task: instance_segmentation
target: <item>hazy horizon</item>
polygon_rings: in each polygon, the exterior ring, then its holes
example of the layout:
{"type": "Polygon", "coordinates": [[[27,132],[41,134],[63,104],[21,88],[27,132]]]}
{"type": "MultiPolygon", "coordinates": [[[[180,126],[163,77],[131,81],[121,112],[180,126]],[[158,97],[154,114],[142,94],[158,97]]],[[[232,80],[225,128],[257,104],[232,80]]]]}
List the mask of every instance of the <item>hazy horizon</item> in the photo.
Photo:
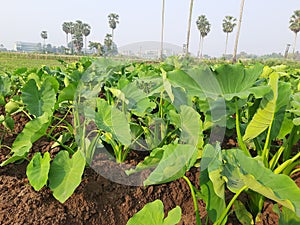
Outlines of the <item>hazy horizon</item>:
{"type": "MultiPolygon", "coordinates": [[[[54,46],[65,45],[66,37],[62,29],[62,22],[80,20],[91,25],[91,33],[88,37],[88,41],[95,41],[103,43],[105,34],[110,32],[107,15],[112,12],[118,13],[120,22],[115,30],[115,42],[119,47],[137,42],[148,41],[160,41],[161,23],[161,0],[144,1],[132,0],[127,1],[115,0],[111,2],[90,0],[88,4],[78,0],[70,1],[71,0],[59,1],[55,0],[42,2],[35,0],[20,1],[13,0],[2,3],[2,11],[0,17],[0,43],[8,49],[12,49],[15,42],[19,41],[32,42],[42,42],[40,34],[43,29],[49,33],[46,42],[54,46]]],[[[254,0],[246,0],[245,3],[238,52],[245,52],[260,55],[274,53],[284,53],[287,44],[293,44],[294,34],[289,28],[289,20],[294,11],[300,9],[299,1],[293,0],[266,0],[262,1],[254,0]]],[[[225,34],[222,30],[222,21],[227,14],[239,18],[240,0],[229,0],[225,1],[217,0],[194,0],[194,6],[191,31],[190,50],[194,55],[198,51],[199,33],[196,26],[197,16],[205,14],[211,24],[211,31],[205,39],[203,53],[212,56],[219,56],[223,54],[225,46],[225,34]]],[[[164,41],[181,47],[186,41],[187,26],[190,1],[166,0],[165,11],[165,30],[164,41]]],[[[229,35],[228,54],[232,53],[234,41],[237,28],[229,35]]],[[[295,50],[299,52],[300,39],[295,50]]]]}

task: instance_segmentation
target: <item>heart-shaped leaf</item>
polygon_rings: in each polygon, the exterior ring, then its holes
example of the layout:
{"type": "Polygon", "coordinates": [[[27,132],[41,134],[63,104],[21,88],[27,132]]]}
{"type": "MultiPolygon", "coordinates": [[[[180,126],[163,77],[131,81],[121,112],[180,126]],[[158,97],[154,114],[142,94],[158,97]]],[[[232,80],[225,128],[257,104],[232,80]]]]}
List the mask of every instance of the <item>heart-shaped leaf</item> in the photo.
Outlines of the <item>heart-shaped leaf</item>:
{"type": "Polygon", "coordinates": [[[167,217],[164,220],[164,208],[163,204],[161,200],[156,200],[152,202],[147,204],[137,213],[131,218],[129,220],[126,225],[136,225],[140,224],[147,225],[174,225],[180,222],[181,216],[181,207],[177,206],[169,212],[167,217]]]}
{"type": "Polygon", "coordinates": [[[44,112],[48,112],[50,114],[54,109],[54,105],[56,101],[56,97],[55,90],[53,89],[51,81],[47,79],[44,81],[40,89],[39,90],[35,80],[34,79],[30,79],[24,86],[22,90],[22,100],[27,106],[27,110],[28,110],[30,114],[34,115],[37,117],[41,116],[44,112]]]}
{"type": "Polygon", "coordinates": [[[84,170],[86,161],[83,155],[79,150],[72,155],[71,159],[67,151],[60,151],[54,159],[51,165],[49,175],[49,187],[53,192],[53,196],[62,203],[63,203],[72,195],[75,190],[80,184],[82,175],[84,170]]]}
{"type": "Polygon", "coordinates": [[[33,143],[43,136],[45,134],[50,122],[49,115],[45,112],[43,115],[30,121],[27,123],[22,131],[17,137],[14,142],[12,146],[12,150],[13,156],[2,163],[1,166],[8,165],[6,164],[12,163],[25,157],[28,152],[29,152],[31,148],[33,143]]]}
{"type": "Polygon", "coordinates": [[[50,156],[49,152],[46,152],[43,158],[40,152],[37,152],[31,160],[27,167],[26,173],[29,181],[32,187],[37,191],[39,191],[43,186],[47,184],[49,169],[50,171],[50,156]]]}

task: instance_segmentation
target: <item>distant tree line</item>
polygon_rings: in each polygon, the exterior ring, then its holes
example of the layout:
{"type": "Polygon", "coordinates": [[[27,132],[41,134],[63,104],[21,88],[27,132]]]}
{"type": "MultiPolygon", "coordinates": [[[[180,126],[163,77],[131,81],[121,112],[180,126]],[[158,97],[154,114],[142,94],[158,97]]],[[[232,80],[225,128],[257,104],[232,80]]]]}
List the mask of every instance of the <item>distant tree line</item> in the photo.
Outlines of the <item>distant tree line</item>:
{"type": "MultiPolygon", "coordinates": [[[[224,32],[226,33],[225,50],[223,56],[228,59],[227,51],[228,41],[228,37],[229,33],[233,32],[234,27],[237,25],[237,31],[235,40],[233,54],[231,55],[233,63],[237,61],[237,56],[241,56],[237,54],[238,44],[242,19],[245,0],[241,0],[240,5],[240,11],[238,20],[232,16],[228,15],[223,19],[222,27],[224,32]]],[[[197,57],[201,58],[202,54],[204,38],[207,36],[211,29],[211,25],[205,15],[200,15],[197,19],[196,24],[200,34],[198,53],[197,51],[197,57]]],[[[293,47],[293,54],[295,58],[295,52],[297,40],[297,35],[300,30],[300,10],[296,10],[290,18],[289,25],[290,30],[294,32],[295,34],[294,42],[293,47]]],[[[186,56],[190,55],[189,54],[189,47],[191,24],[192,19],[193,4],[194,0],[190,0],[190,4],[188,18],[187,42],[184,45],[184,51],[186,56]]],[[[161,28],[162,26],[161,35],[161,48],[160,50],[161,54],[160,58],[162,59],[163,45],[163,36],[165,24],[164,23],[165,1],[166,0],[162,0],[162,21],[161,28]]]]}
{"type": "MultiPolygon", "coordinates": [[[[65,52],[72,54],[82,54],[83,45],[85,46],[84,53],[87,53],[87,47],[98,55],[113,55],[118,53],[117,46],[114,42],[114,32],[119,22],[119,15],[115,13],[110,13],[108,16],[108,23],[112,33],[107,33],[102,43],[97,41],[90,41],[87,45],[87,38],[92,30],[90,25],[79,20],[72,22],[64,22],[62,25],[62,29],[66,35],[66,43],[65,52]],[[71,37],[71,41],[69,43],[69,36],[71,37]]],[[[238,20],[231,15],[227,15],[224,17],[222,25],[223,31],[226,35],[225,44],[225,48],[223,56],[227,59],[228,35],[233,32],[235,26],[237,25],[237,29],[232,59],[233,63],[237,61],[237,55],[238,43],[245,0],[241,0],[240,7],[240,12],[238,20]]],[[[199,15],[196,21],[197,28],[199,32],[199,45],[197,55],[197,57],[201,58],[203,54],[203,48],[204,38],[208,35],[211,30],[211,25],[206,16],[207,15],[199,15]]],[[[295,35],[292,51],[294,55],[297,42],[297,36],[300,30],[300,10],[296,10],[290,18],[289,24],[289,28],[295,35]]],[[[189,43],[192,17],[193,5],[194,0],[190,0],[188,23],[187,40],[184,45],[185,49],[185,55],[189,55],[189,43]]],[[[161,41],[160,57],[162,60],[163,56],[164,18],[165,10],[165,0],[162,0],[162,18],[161,41]]],[[[43,49],[46,46],[45,41],[47,38],[47,31],[42,31],[41,36],[44,40],[43,49]]]]}
{"type": "Polygon", "coordinates": [[[119,15],[115,13],[108,14],[108,19],[109,27],[112,29],[111,34],[106,34],[102,45],[100,42],[89,41],[89,44],[87,44],[87,38],[91,32],[91,27],[90,25],[79,20],[76,20],[76,22],[64,22],[62,25],[62,29],[66,34],[66,53],[74,54],[74,53],[78,54],[82,53],[83,46],[85,46],[84,53],[87,54],[87,47],[92,50],[96,51],[97,55],[101,56],[102,55],[116,54],[117,50],[116,46],[113,41],[114,34],[114,30],[115,30],[119,21],[119,15]],[[71,36],[71,40],[69,43],[69,34],[71,36]]]}
{"type": "Polygon", "coordinates": [[[91,26],[89,24],[85,23],[84,24],[81,20],[77,20],[74,22],[64,22],[62,25],[62,30],[65,32],[66,36],[66,53],[74,54],[75,53],[79,54],[82,53],[82,49],[84,45],[84,40],[85,42],[85,54],[86,52],[87,43],[86,45],[87,36],[90,34],[91,30],[91,26]],[[69,41],[69,34],[71,38],[71,39],[70,43],[69,41]]]}
{"type": "MultiPolygon", "coordinates": [[[[76,20],[75,22],[63,22],[62,27],[63,32],[65,32],[66,36],[66,43],[64,47],[60,47],[60,50],[62,50],[62,53],[71,54],[87,54],[87,48],[96,52],[96,54],[100,56],[105,55],[114,55],[118,53],[117,46],[113,40],[114,36],[114,32],[119,22],[119,15],[115,13],[110,13],[108,16],[108,24],[111,29],[111,33],[107,33],[102,43],[93,41],[89,41],[89,45],[87,42],[87,38],[91,32],[91,27],[89,24],[85,23],[80,20],[76,20]]],[[[43,44],[41,48],[44,53],[51,52],[54,50],[52,46],[46,43],[46,39],[48,38],[48,33],[45,29],[41,33],[41,37],[43,40],[43,44]]]]}

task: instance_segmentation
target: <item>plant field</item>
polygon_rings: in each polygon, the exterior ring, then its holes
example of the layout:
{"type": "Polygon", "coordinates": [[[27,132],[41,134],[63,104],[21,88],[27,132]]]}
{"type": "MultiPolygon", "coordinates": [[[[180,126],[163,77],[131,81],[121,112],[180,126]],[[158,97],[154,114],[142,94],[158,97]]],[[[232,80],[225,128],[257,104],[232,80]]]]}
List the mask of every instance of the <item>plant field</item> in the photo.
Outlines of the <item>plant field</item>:
{"type": "Polygon", "coordinates": [[[0,55],[0,71],[8,71],[12,72],[18,69],[22,68],[26,68],[27,70],[36,69],[37,69],[45,65],[51,68],[59,67],[62,65],[61,64],[58,60],[58,59],[62,60],[66,62],[73,62],[79,60],[80,56],[52,55],[39,54],[27,53],[7,53],[1,52],[0,55]]]}
{"type": "MultiPolygon", "coordinates": [[[[7,67],[1,74],[0,80],[1,130],[0,174],[9,180],[0,181],[0,190],[7,194],[13,183],[25,185],[23,190],[33,196],[40,208],[44,201],[63,213],[55,222],[55,214],[44,215],[42,223],[63,224],[68,220],[80,224],[198,224],[300,224],[300,190],[298,184],[300,157],[299,145],[300,133],[300,67],[281,64],[271,65],[253,62],[230,64],[223,61],[208,65],[188,59],[170,58],[161,63],[132,62],[120,61],[103,58],[97,59],[83,58],[73,62],[60,60],[60,66],[42,66],[36,69],[7,67]],[[9,177],[17,170],[16,174],[22,181],[9,177]]],[[[0,208],[7,213],[9,200],[3,194],[0,201],[6,203],[0,208]]],[[[28,210],[38,217],[31,205],[24,205],[28,210]]],[[[0,212],[2,225],[9,218],[0,212]]],[[[14,223],[26,223],[22,215],[14,223]]],[[[31,198],[24,194],[27,202],[31,198]]],[[[16,198],[22,202],[22,195],[16,198]]]]}

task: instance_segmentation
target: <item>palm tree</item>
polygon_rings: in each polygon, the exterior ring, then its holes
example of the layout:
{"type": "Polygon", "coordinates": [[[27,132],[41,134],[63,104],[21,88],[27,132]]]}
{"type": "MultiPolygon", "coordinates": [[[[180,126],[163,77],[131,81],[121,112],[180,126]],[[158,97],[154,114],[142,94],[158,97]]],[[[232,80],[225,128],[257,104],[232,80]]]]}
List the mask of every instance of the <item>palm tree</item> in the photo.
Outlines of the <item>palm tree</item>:
{"type": "Polygon", "coordinates": [[[161,39],[160,54],[160,60],[164,59],[163,58],[163,48],[164,32],[164,22],[165,6],[165,0],[162,0],[162,19],[161,34],[161,39]]]}
{"type": "Polygon", "coordinates": [[[43,31],[41,32],[41,36],[42,38],[44,43],[43,44],[43,51],[45,51],[45,41],[48,37],[47,31],[43,31]]]}
{"type": "Polygon", "coordinates": [[[111,38],[113,42],[114,33],[114,29],[116,28],[117,23],[119,23],[119,15],[115,13],[111,13],[108,15],[109,23],[109,27],[112,29],[111,38]]]}
{"type": "Polygon", "coordinates": [[[223,25],[222,23],[223,28],[223,32],[227,33],[226,34],[226,42],[225,47],[224,56],[226,55],[228,42],[228,37],[229,33],[231,33],[236,25],[236,18],[235,18],[231,16],[225,16],[225,18],[223,20],[223,25]]]}
{"type": "Polygon", "coordinates": [[[104,44],[107,48],[108,53],[110,50],[111,50],[113,42],[112,39],[112,35],[110,34],[106,34],[104,41],[104,44]]]}
{"type": "Polygon", "coordinates": [[[300,10],[296,10],[295,12],[294,10],[294,13],[290,18],[289,24],[290,23],[289,29],[295,33],[294,43],[293,48],[293,55],[295,52],[296,45],[297,39],[297,35],[300,30],[300,10]]]}
{"type": "Polygon", "coordinates": [[[85,38],[85,53],[86,55],[87,43],[87,37],[90,33],[91,29],[91,26],[88,24],[84,23],[82,26],[82,32],[85,38]]]}
{"type": "Polygon", "coordinates": [[[68,46],[68,41],[69,43],[68,38],[68,37],[71,31],[71,22],[64,22],[62,25],[62,29],[66,34],[66,46],[68,46]]]}
{"type": "Polygon", "coordinates": [[[240,31],[242,19],[243,13],[243,11],[245,0],[241,0],[240,8],[240,12],[237,31],[235,43],[233,55],[233,59],[232,60],[234,64],[237,60],[237,53],[238,43],[240,31]]]}
{"type": "Polygon", "coordinates": [[[82,21],[78,20],[76,20],[76,23],[74,25],[74,31],[73,40],[74,46],[78,54],[79,53],[80,53],[82,49],[83,45],[83,25],[82,21]]]}
{"type": "Polygon", "coordinates": [[[70,33],[71,37],[71,54],[75,53],[74,52],[74,46],[73,37],[75,33],[75,23],[71,22],[69,22],[70,33]]]}
{"type": "Polygon", "coordinates": [[[210,31],[211,25],[207,19],[205,15],[200,15],[197,20],[196,22],[198,30],[199,30],[200,34],[199,47],[197,57],[200,57],[201,59],[202,55],[203,45],[204,37],[207,36],[210,31]]]}
{"type": "Polygon", "coordinates": [[[194,0],[190,0],[189,16],[188,23],[187,38],[186,47],[186,51],[185,55],[188,56],[189,52],[189,46],[190,36],[191,24],[192,18],[193,4],[194,0]]]}
{"type": "Polygon", "coordinates": [[[288,57],[289,47],[290,49],[290,44],[287,44],[284,55],[284,58],[287,58],[288,57]]]}
{"type": "Polygon", "coordinates": [[[101,43],[97,42],[91,42],[90,40],[89,44],[89,48],[91,49],[95,49],[97,51],[97,55],[100,56],[104,53],[102,51],[102,47],[101,43]]]}

